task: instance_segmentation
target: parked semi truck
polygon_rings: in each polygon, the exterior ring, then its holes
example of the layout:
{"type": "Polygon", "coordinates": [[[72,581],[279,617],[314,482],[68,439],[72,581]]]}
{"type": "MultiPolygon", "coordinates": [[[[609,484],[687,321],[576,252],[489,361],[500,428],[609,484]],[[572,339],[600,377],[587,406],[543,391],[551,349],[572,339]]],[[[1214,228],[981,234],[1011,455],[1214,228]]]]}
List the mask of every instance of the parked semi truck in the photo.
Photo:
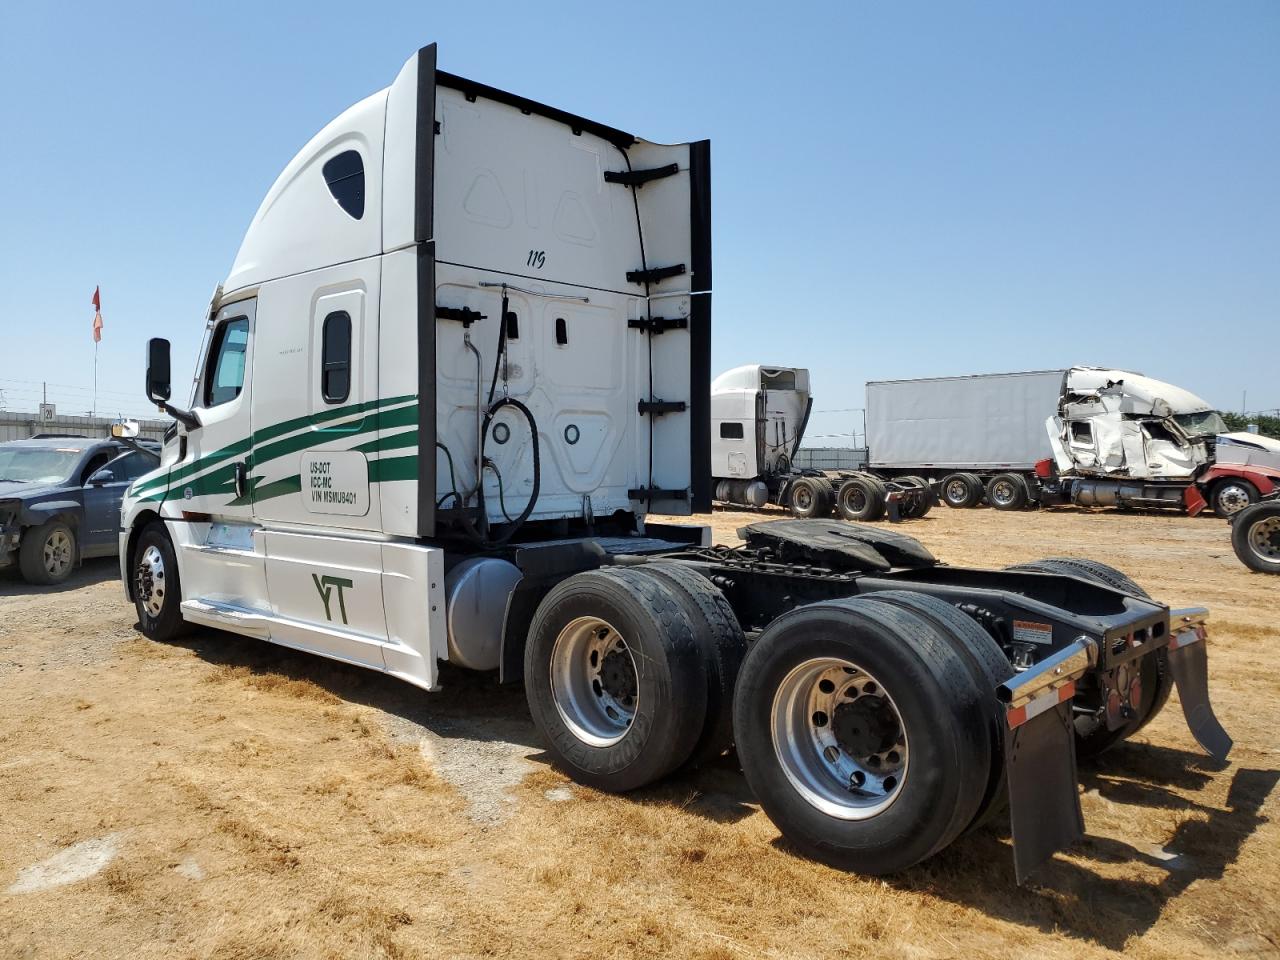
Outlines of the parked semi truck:
{"type": "Polygon", "coordinates": [[[877,520],[891,508],[899,518],[923,517],[936,502],[936,495],[923,478],[915,476],[878,477],[864,471],[824,471],[795,467],[795,459],[813,407],[807,368],[751,365],[737,367],[719,375],[711,384],[711,445],[713,498],[727,504],[757,508],[770,504],[785,507],[797,518],[827,517],[834,512],[849,520],[877,520]]]}
{"type": "Polygon", "coordinates": [[[150,341],[146,395],[176,419],[158,468],[132,483],[122,509],[122,577],[145,636],[165,642],[192,625],[207,625],[384,672],[431,692],[448,679],[442,663],[521,683],[550,758],[576,780],[606,791],[634,790],[723,753],[731,744],[763,809],[801,851],[847,868],[885,874],[924,860],[988,818],[1010,816],[1018,878],[1082,832],[1075,758],[1128,737],[1157,713],[1175,683],[1194,734],[1217,757],[1231,746],[1208,705],[1204,610],[1170,608],[1103,564],[1053,559],[1000,572],[946,567],[913,539],[872,527],[809,519],[752,525],[741,548],[711,547],[708,528],[651,522],[648,513],[685,514],[710,508],[710,173],[707,141],[668,146],[439,70],[433,45],[411,57],[392,84],[342,113],[301,150],[272,186],[202,321],[207,330],[189,403],[173,402],[167,340],[150,341]]]}
{"type": "Polygon", "coordinates": [[[882,477],[923,476],[938,483],[941,499],[951,507],[969,507],[985,501],[997,509],[1016,510],[1034,504],[1072,503],[1086,506],[1173,507],[1195,515],[1208,506],[1225,518],[1280,486],[1280,442],[1250,434],[1228,432],[1220,414],[1202,399],[1181,388],[1133,372],[1089,367],[992,375],[869,382],[865,390],[870,471],[882,477]]]}

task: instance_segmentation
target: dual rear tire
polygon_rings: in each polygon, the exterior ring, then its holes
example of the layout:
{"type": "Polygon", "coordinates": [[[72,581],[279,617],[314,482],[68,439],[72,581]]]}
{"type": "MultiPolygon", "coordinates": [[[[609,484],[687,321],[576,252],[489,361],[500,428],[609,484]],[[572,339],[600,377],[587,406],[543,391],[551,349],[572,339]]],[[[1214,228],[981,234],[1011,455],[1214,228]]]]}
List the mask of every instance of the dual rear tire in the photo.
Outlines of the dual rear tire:
{"type": "Polygon", "coordinates": [[[993,639],[948,604],[912,593],[890,591],[803,606],[775,620],[751,647],[739,677],[734,711],[736,742],[744,774],[766,813],[801,853],[836,866],[869,874],[895,873],[933,855],[998,809],[1005,788],[999,744],[1001,709],[994,696],[993,677],[1011,670],[993,639]]]}
{"type": "Polygon", "coordinates": [[[683,767],[711,760],[730,746],[732,691],[745,645],[740,626],[722,595],[702,575],[671,562],[598,569],[573,576],[553,587],[539,607],[531,624],[524,661],[526,695],[533,719],[544,736],[553,759],[577,781],[609,792],[624,792],[648,785],[683,767]]]}
{"type": "Polygon", "coordinates": [[[960,472],[947,475],[941,482],[941,497],[948,507],[959,509],[974,507],[981,503],[985,493],[985,488],[980,477],[972,473],[960,472]]]}
{"type": "Polygon", "coordinates": [[[746,654],[741,631],[723,594],[695,570],[675,562],[660,562],[579,573],[552,589],[534,617],[524,661],[529,705],[554,760],[580,782],[609,791],[633,790],[725,749],[732,731],[745,775],[766,812],[798,850],[825,862],[875,875],[901,870],[935,853],[1000,809],[1005,787],[1000,752],[1000,711],[993,688],[1013,671],[994,641],[971,620],[943,601],[897,590],[800,607],[774,621],[746,654]]]}
{"type": "Polygon", "coordinates": [[[986,485],[986,496],[989,504],[997,510],[1012,511],[1025,509],[1030,499],[1030,493],[1025,477],[1016,473],[1002,473],[991,478],[986,485]]]}

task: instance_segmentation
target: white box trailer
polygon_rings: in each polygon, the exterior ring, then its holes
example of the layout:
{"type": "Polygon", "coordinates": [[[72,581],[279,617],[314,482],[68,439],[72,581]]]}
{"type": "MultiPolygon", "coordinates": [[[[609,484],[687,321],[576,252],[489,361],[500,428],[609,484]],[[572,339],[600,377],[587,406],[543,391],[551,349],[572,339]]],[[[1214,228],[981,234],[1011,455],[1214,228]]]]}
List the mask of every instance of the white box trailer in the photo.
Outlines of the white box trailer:
{"type": "Polygon", "coordinates": [[[367,667],[434,691],[444,662],[520,683],[551,758],[582,783],[613,791],[635,789],[724,753],[732,743],[763,809],[802,850],[846,867],[886,874],[927,858],[1010,802],[1018,877],[1082,832],[1074,757],[1122,740],[1157,712],[1175,678],[1195,734],[1218,756],[1231,745],[1208,707],[1202,610],[1170,611],[1105,567],[1053,562],[1002,572],[946,568],[910,537],[818,519],[753,525],[742,548],[711,548],[707,528],[649,523],[646,514],[709,510],[710,175],[708,142],[665,145],[438,70],[433,45],[412,56],[391,85],[348,109],[305,146],[269,191],[207,313],[207,337],[187,408],[173,404],[167,340],[150,342],[146,395],[175,417],[160,467],[132,484],[122,511],[122,574],[145,636],[164,641],[192,625],[211,626],[367,667]]]}
{"type": "Polygon", "coordinates": [[[965,470],[986,473],[1010,470],[1028,471],[1051,454],[1043,422],[1056,409],[1066,369],[999,374],[867,382],[866,387],[866,432],[870,468],[877,471],[911,473],[965,470]]]}
{"type": "Polygon", "coordinates": [[[984,499],[997,509],[1018,510],[1030,504],[1076,503],[1080,505],[1183,508],[1193,515],[1208,506],[1225,517],[1276,488],[1280,471],[1265,461],[1267,440],[1227,433],[1221,417],[1205,401],[1186,390],[1131,371],[1079,366],[1066,369],[971,376],[868,382],[866,408],[870,470],[882,478],[914,477],[933,482],[949,507],[969,507],[984,499]],[[1252,449],[1249,457],[1236,454],[1242,446],[1252,449]]]}

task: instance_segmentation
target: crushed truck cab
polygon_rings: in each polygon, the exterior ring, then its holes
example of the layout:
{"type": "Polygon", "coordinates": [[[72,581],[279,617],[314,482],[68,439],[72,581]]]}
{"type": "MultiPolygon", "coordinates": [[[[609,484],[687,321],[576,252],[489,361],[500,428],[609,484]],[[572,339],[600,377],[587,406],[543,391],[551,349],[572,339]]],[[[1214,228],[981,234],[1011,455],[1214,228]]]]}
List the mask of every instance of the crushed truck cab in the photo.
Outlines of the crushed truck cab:
{"type": "Polygon", "coordinates": [[[200,624],[385,672],[430,691],[442,684],[442,663],[521,683],[550,757],[578,781],[612,792],[636,789],[724,754],[733,744],[763,808],[801,850],[848,868],[881,874],[910,867],[1010,805],[1019,877],[1079,833],[1075,756],[1123,740],[1158,712],[1175,681],[1200,739],[1220,755],[1228,742],[1212,721],[1203,653],[1184,652],[1182,622],[1116,570],[1080,561],[1049,560],[1020,571],[947,568],[909,537],[836,521],[745,529],[742,549],[711,548],[708,528],[649,521],[649,513],[691,514],[710,510],[710,153],[707,141],[666,145],[439,70],[432,45],[412,56],[389,87],[350,107],[305,146],[271,187],[204,317],[205,341],[186,405],[173,398],[168,341],[150,341],[145,393],[174,418],[159,467],[131,484],[123,506],[122,576],[145,636],[164,641],[200,624]]]}

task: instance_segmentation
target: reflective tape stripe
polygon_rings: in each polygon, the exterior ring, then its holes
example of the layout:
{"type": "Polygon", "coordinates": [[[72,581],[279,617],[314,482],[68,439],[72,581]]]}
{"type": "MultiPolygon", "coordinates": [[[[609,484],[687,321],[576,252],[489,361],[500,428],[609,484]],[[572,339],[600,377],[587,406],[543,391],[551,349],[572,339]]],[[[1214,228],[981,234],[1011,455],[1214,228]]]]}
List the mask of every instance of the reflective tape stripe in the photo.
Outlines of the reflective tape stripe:
{"type": "Polygon", "coordinates": [[[1176,650],[1207,639],[1207,629],[1202,625],[1198,625],[1193,628],[1175,632],[1168,645],[1169,650],[1176,650]]]}
{"type": "Polygon", "coordinates": [[[1072,698],[1076,690],[1075,681],[1070,681],[1055,689],[1048,691],[1030,700],[1025,704],[1007,711],[1007,721],[1010,729],[1015,729],[1043,713],[1072,698]]]}

